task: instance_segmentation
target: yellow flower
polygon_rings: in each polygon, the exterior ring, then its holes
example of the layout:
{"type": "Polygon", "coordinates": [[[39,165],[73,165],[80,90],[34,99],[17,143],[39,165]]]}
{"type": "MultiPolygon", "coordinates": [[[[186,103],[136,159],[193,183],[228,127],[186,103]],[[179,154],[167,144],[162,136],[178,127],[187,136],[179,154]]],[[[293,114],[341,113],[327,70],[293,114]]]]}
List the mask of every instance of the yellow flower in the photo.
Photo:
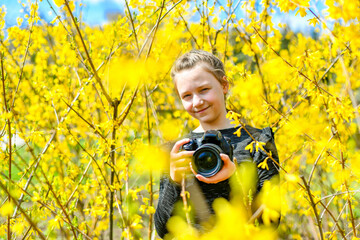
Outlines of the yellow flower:
{"type": "Polygon", "coordinates": [[[269,170],[268,163],[267,165],[267,160],[270,158],[268,157],[264,159],[264,161],[258,164],[258,167],[260,167],[264,169],[267,168],[265,169],[269,170]]]}
{"type": "Polygon", "coordinates": [[[252,142],[245,147],[245,150],[249,150],[251,154],[253,152],[254,146],[254,141],[252,142]]]}
{"type": "Polygon", "coordinates": [[[54,3],[59,7],[65,3],[65,0],[54,0],[54,3]]]}
{"type": "Polygon", "coordinates": [[[314,26],[315,27],[318,22],[317,18],[315,17],[313,18],[312,18],[306,21],[310,22],[309,23],[309,24],[314,26]]]}

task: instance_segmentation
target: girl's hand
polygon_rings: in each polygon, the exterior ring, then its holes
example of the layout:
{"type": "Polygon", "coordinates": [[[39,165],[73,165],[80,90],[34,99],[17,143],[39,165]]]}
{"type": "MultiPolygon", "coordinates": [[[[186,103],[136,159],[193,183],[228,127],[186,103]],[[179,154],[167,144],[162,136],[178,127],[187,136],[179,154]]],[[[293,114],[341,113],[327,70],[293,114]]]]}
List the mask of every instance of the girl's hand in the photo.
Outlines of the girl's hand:
{"type": "Polygon", "coordinates": [[[236,170],[236,166],[235,163],[233,163],[237,160],[234,158],[234,162],[232,161],[230,159],[228,155],[224,154],[220,154],[221,159],[223,160],[224,164],[222,168],[218,173],[211,177],[208,177],[208,178],[196,173],[192,167],[191,162],[190,164],[191,170],[194,174],[198,180],[209,184],[214,184],[225,180],[229,178],[233,175],[236,170]]]}
{"type": "Polygon", "coordinates": [[[179,152],[181,146],[189,142],[191,140],[189,139],[183,139],[177,142],[176,142],[170,153],[170,176],[173,181],[179,184],[181,184],[182,179],[185,175],[186,172],[190,172],[190,164],[194,151],[183,151],[179,152]]]}

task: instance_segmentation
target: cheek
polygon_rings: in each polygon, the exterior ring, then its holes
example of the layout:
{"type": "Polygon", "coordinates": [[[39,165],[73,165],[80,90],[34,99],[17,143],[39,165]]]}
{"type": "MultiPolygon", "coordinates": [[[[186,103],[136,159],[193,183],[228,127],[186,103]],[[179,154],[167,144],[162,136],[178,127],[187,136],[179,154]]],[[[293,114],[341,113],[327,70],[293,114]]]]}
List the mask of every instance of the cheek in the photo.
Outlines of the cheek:
{"type": "Polygon", "coordinates": [[[210,92],[207,94],[206,95],[204,98],[207,102],[211,102],[212,104],[216,104],[218,101],[219,103],[220,95],[218,92],[214,91],[213,91],[211,92],[210,92]]]}
{"type": "Polygon", "coordinates": [[[185,110],[189,112],[192,108],[192,103],[189,101],[183,101],[182,99],[182,104],[185,110]]]}

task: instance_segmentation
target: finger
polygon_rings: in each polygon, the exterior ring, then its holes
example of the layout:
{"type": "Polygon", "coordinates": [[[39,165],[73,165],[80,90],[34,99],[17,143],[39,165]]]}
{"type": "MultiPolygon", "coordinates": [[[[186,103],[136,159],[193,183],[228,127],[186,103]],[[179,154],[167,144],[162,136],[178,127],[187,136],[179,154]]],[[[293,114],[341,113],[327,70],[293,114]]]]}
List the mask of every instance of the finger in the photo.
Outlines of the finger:
{"type": "Polygon", "coordinates": [[[230,161],[231,163],[231,161],[228,155],[221,153],[220,156],[224,163],[224,164],[228,164],[230,161]]]}
{"type": "Polygon", "coordinates": [[[209,184],[210,183],[212,183],[210,179],[211,178],[207,178],[199,174],[196,174],[195,176],[198,180],[209,184]]]}
{"type": "Polygon", "coordinates": [[[177,158],[191,158],[193,155],[195,151],[183,151],[175,154],[177,158]]]}
{"type": "Polygon", "coordinates": [[[209,178],[207,178],[199,174],[195,171],[193,167],[192,162],[190,162],[190,168],[193,173],[198,180],[206,183],[211,183],[211,179],[209,178]]]}
{"type": "Polygon", "coordinates": [[[177,159],[170,162],[171,166],[173,167],[177,167],[187,165],[189,164],[190,160],[189,158],[179,158],[181,159],[177,159]]]}
{"type": "Polygon", "coordinates": [[[180,140],[175,143],[171,151],[172,153],[176,153],[179,152],[180,149],[182,145],[183,145],[189,142],[190,140],[189,138],[185,138],[185,139],[180,140]]]}
{"type": "Polygon", "coordinates": [[[220,172],[214,176],[210,177],[205,177],[199,174],[196,174],[195,176],[198,180],[208,184],[215,184],[224,180],[227,179],[224,175],[223,177],[224,174],[221,174],[220,172]]]}
{"type": "Polygon", "coordinates": [[[205,177],[199,174],[196,175],[196,178],[200,181],[210,184],[214,184],[225,180],[232,176],[233,172],[234,173],[236,169],[235,163],[231,162],[228,156],[224,154],[223,158],[224,164],[223,168],[215,175],[211,177],[205,177]]]}
{"type": "Polygon", "coordinates": [[[175,153],[171,153],[170,156],[170,162],[175,162],[179,160],[185,159],[190,160],[192,158],[194,151],[182,151],[184,152],[175,153]]]}
{"type": "Polygon", "coordinates": [[[190,171],[190,167],[188,166],[184,166],[186,167],[176,167],[174,170],[176,171],[174,172],[181,173],[190,171]]]}

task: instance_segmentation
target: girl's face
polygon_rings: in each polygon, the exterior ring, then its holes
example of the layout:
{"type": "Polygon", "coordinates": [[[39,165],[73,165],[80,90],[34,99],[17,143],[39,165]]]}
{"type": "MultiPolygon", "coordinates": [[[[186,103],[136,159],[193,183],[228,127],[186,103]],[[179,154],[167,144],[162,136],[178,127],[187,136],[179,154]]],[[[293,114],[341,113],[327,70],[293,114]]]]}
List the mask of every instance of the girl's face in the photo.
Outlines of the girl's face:
{"type": "Polygon", "coordinates": [[[175,79],[178,92],[185,110],[192,116],[200,121],[201,126],[211,129],[217,129],[226,118],[226,112],[224,95],[228,92],[228,83],[224,77],[224,83],[222,84],[210,73],[206,71],[202,64],[197,64],[194,68],[183,70],[176,74],[175,79]]]}

